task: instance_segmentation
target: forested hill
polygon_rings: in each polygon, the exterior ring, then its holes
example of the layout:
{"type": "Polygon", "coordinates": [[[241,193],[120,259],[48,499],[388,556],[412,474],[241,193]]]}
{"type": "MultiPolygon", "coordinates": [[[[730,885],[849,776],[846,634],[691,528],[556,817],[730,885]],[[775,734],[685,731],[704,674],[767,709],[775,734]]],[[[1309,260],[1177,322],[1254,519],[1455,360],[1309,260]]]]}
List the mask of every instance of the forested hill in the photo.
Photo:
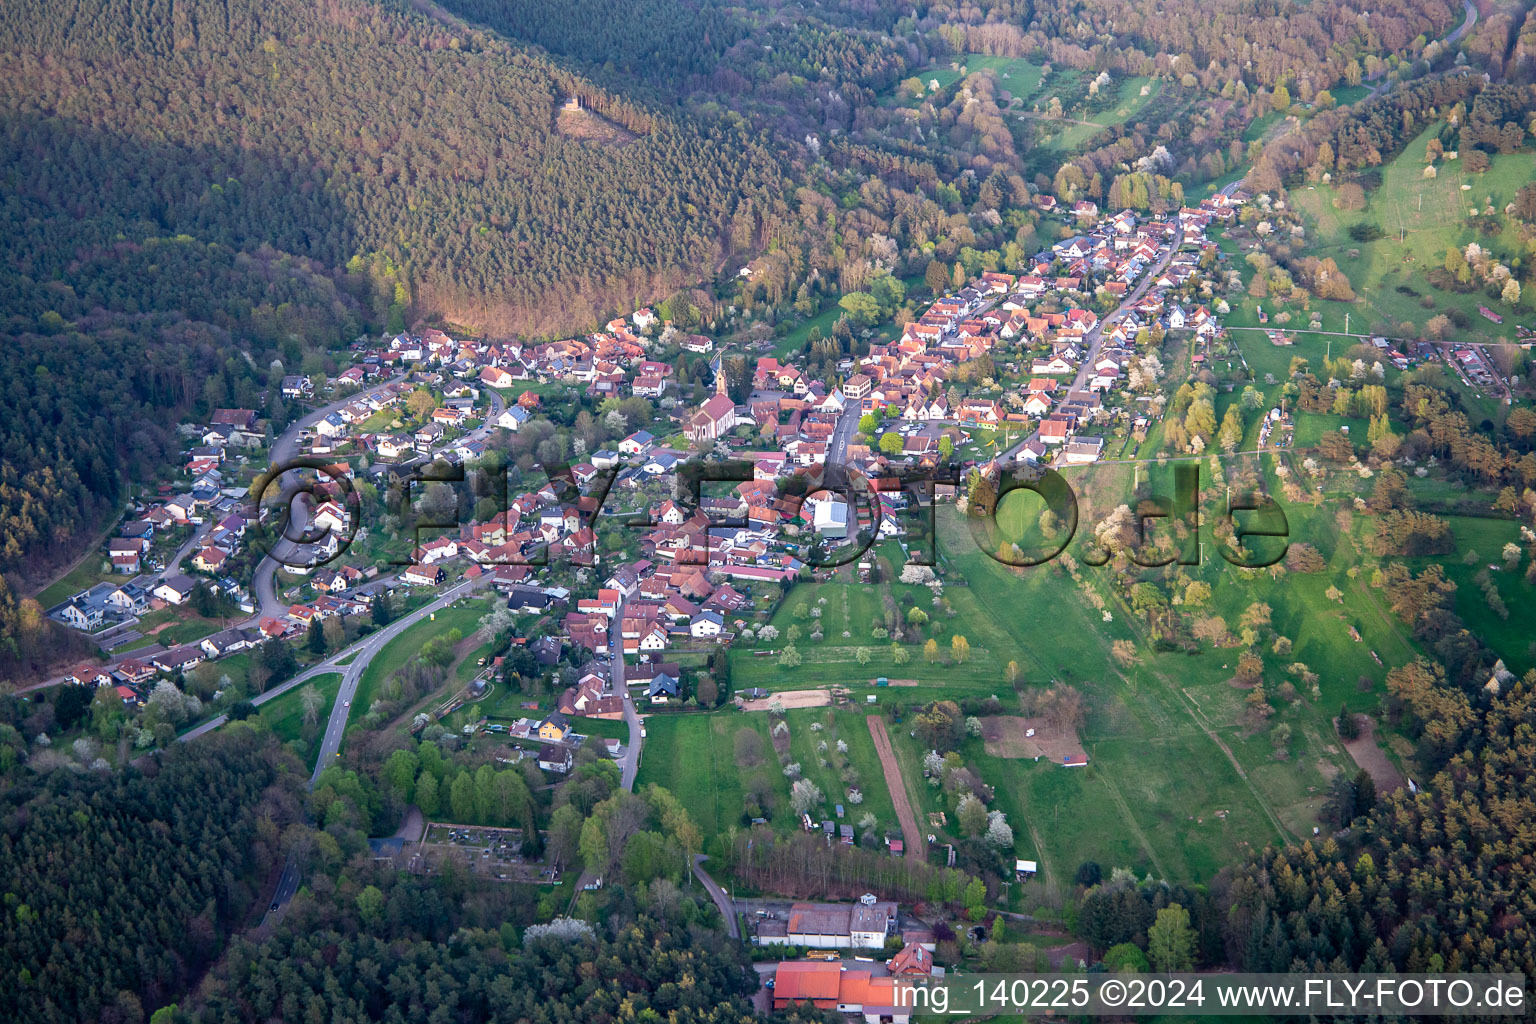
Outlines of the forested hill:
{"type": "Polygon", "coordinates": [[[449,0],[443,5],[470,21],[493,29],[509,38],[535,43],[551,51],[594,65],[610,65],[647,78],[673,82],[686,75],[709,75],[726,51],[746,34],[746,25],[718,0],[565,0],[559,4],[541,0],[449,0]]]}
{"type": "MultiPolygon", "coordinates": [[[[257,409],[277,358],[293,370],[366,330],[398,329],[411,306],[501,333],[544,334],[591,326],[605,313],[661,297],[719,264],[733,250],[755,254],[784,192],[774,156],[739,127],[652,111],[487,32],[461,31],[400,6],[357,0],[147,0],[17,0],[0,13],[0,237],[0,380],[9,413],[0,418],[0,573],[12,574],[12,594],[74,556],[119,502],[121,481],[151,479],[179,449],[174,423],[223,405],[257,409]],[[560,133],[556,111],[575,93],[611,133],[596,140],[560,133]]],[[[48,658],[47,630],[0,631],[0,677],[48,658]]],[[[0,589],[0,622],[38,617],[0,589]]]]}
{"type": "Polygon", "coordinates": [[[17,168],[23,193],[62,211],[105,209],[201,240],[248,251],[264,244],[338,268],[359,254],[381,253],[403,268],[418,303],[493,330],[555,331],[591,323],[608,309],[655,296],[719,263],[732,243],[749,250],[759,241],[759,216],[783,192],[773,156],[737,128],[647,110],[487,33],[456,29],[408,11],[358,0],[114,3],[103,0],[21,0],[2,13],[5,63],[15,70],[0,87],[0,109],[37,127],[11,144],[38,157],[17,168]],[[557,129],[556,111],[572,93],[634,139],[616,144],[569,137],[557,129]],[[74,136],[97,133],[123,136],[122,160],[96,149],[77,154],[74,136]]]}

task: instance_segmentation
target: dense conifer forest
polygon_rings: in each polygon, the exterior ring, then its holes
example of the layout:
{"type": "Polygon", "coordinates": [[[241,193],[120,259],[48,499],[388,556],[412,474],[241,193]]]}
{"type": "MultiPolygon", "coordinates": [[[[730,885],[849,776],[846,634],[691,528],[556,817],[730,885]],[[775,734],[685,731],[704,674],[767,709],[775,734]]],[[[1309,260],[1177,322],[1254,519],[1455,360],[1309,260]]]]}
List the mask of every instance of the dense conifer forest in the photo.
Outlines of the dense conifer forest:
{"type": "MultiPolygon", "coordinates": [[[[183,746],[120,771],[73,772],[49,767],[47,753],[34,753],[27,769],[7,773],[0,795],[0,902],[0,1016],[9,1021],[131,1024],[185,990],[221,953],[233,929],[241,927],[269,872],[282,861],[280,827],[298,817],[297,773],[282,768],[283,755],[272,737],[241,730],[207,743],[183,746]]],[[[0,740],[8,750],[20,740],[10,726],[0,726],[0,740]]]]}

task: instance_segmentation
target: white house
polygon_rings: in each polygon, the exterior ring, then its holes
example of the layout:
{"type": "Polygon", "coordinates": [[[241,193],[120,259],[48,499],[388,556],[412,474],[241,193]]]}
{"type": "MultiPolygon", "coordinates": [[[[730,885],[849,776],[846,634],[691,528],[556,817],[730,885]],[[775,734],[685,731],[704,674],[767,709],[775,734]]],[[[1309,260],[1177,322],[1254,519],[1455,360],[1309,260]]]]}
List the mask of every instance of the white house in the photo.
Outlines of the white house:
{"type": "Polygon", "coordinates": [[[496,427],[503,428],[515,433],[530,417],[528,410],[520,406],[514,405],[504,410],[493,422],[496,427]]]}
{"type": "Polygon", "coordinates": [[[346,422],[338,412],[332,412],[318,421],[315,425],[314,429],[317,435],[333,439],[343,434],[346,430],[347,426],[346,422]]]}
{"type": "Polygon", "coordinates": [[[348,518],[345,510],[340,505],[333,501],[328,501],[317,507],[312,520],[314,526],[328,531],[343,532],[347,529],[348,518]]]}
{"type": "Polygon", "coordinates": [[[183,574],[177,574],[162,581],[151,591],[154,596],[171,604],[178,605],[184,604],[189,598],[196,584],[195,580],[183,574]]]}

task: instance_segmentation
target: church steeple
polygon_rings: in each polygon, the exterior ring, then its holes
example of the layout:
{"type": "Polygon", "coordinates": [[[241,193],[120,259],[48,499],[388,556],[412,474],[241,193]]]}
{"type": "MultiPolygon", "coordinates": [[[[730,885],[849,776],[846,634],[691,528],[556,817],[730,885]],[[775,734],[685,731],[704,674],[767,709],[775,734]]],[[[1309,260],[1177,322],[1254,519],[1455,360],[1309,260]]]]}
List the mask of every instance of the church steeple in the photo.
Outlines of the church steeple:
{"type": "Polygon", "coordinates": [[[716,374],[715,389],[715,394],[728,397],[727,381],[723,366],[723,355],[716,358],[715,367],[716,374]]]}

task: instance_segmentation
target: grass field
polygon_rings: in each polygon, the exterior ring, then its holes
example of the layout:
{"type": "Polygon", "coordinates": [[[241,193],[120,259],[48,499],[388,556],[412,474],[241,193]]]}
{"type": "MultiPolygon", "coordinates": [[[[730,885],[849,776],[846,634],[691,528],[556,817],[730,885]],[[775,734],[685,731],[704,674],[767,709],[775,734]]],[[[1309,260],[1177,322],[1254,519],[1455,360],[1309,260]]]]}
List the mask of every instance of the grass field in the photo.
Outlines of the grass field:
{"type": "Polygon", "coordinates": [[[61,602],[79,592],[107,580],[125,581],[131,577],[118,573],[99,571],[103,558],[93,553],[64,575],[37,594],[37,600],[45,609],[61,602]]]}
{"type": "MultiPolygon", "coordinates": [[[[1160,79],[1133,77],[1119,82],[1117,102],[1107,109],[1083,119],[1088,123],[1061,121],[1059,130],[1042,135],[1040,145],[1044,148],[1063,153],[1075,152],[1089,139],[1104,127],[1129,121],[1160,91],[1162,84],[1160,79]]],[[[1051,123],[1042,121],[1042,128],[1051,123]]]]}
{"type": "MultiPolygon", "coordinates": [[[[783,333],[774,341],[772,353],[776,358],[783,359],[792,357],[799,353],[808,340],[813,328],[819,329],[822,337],[830,337],[834,327],[845,311],[836,302],[832,302],[828,307],[816,315],[800,322],[783,333]]],[[[888,319],[875,325],[875,332],[884,339],[894,335],[892,321],[888,319]]],[[[902,279],[908,291],[925,287],[922,274],[902,279]]]]}
{"type": "Polygon", "coordinates": [[[1471,323],[1456,336],[1475,341],[1512,339],[1514,308],[1477,290],[1464,294],[1438,291],[1424,277],[1426,270],[1441,265],[1447,248],[1475,242],[1509,258],[1523,251],[1515,228],[1506,226],[1502,234],[1491,238],[1480,234],[1466,223],[1468,216],[1491,205],[1500,215],[1519,187],[1536,177],[1536,153],[1496,154],[1489,171],[1481,175],[1465,173],[1459,160],[1441,160],[1436,178],[1423,178],[1425,145],[1440,127],[1435,124],[1406,146],[1405,150],[1382,168],[1383,185],[1368,195],[1364,211],[1342,211],[1332,205],[1337,193],[1331,185],[1304,186],[1292,193],[1298,208],[1309,218],[1309,253],[1321,257],[1332,256],[1347,273],[1360,300],[1353,304],[1359,331],[1374,319],[1419,323],[1438,312],[1459,308],[1471,323]],[[1386,233],[1384,238],[1362,243],[1349,238],[1348,229],[1360,223],[1374,224],[1386,233]],[[1505,325],[1494,325],[1476,312],[1483,304],[1506,316],[1505,325]],[[1435,299],[1434,309],[1425,309],[1418,297],[1396,291],[1400,285],[1435,299]]]}
{"type": "MultiPolygon", "coordinates": [[[[946,578],[970,584],[944,588],[974,646],[983,638],[988,653],[983,665],[929,666],[919,657],[892,673],[920,680],[921,686],[880,691],[883,700],[912,702],[944,696],[998,694],[1008,707],[1016,698],[997,666],[1018,659],[1026,688],[1069,682],[1083,693],[1088,712],[1082,738],[1091,763],[1085,770],[990,756],[972,739],[961,750],[998,794],[998,805],[1014,825],[1018,856],[1036,855],[1050,866],[1038,885],[1064,886],[1082,859],[1121,864],[1171,878],[1206,879],[1224,863],[1262,844],[1308,829],[1332,775],[1347,768],[1347,757],[1323,728],[1324,707],[1355,696],[1353,673],[1324,683],[1322,700],[1283,712],[1293,734],[1286,761],[1276,760],[1265,733],[1254,734],[1242,718],[1242,693],[1227,684],[1233,652],[1217,650],[1194,656],[1150,653],[1127,608],[1110,599],[1108,622],[1069,575],[1056,566],[1013,571],[979,551],[960,517],[946,507],[940,511],[941,554],[946,578]],[[1123,668],[1109,654],[1116,639],[1136,641],[1144,653],[1141,665],[1123,668]]],[[[790,624],[797,600],[826,598],[822,618],[830,642],[840,626],[860,627],[880,606],[887,584],[873,587],[833,583],[796,587],[774,621],[790,624]]],[[[819,660],[815,646],[802,643],[806,663],[798,670],[781,670],[770,659],[737,660],[736,684],[786,688],[814,680],[851,682],[870,670],[819,660]]],[[[1348,639],[1342,622],[1335,631],[1313,628],[1296,656],[1359,671],[1368,651],[1348,639]]],[[[1320,577],[1275,600],[1286,630],[1304,633],[1303,624],[1336,613],[1320,595],[1327,585],[1320,577]]],[[[923,750],[899,725],[891,733],[920,813],[954,809],[919,777],[923,750]]],[[[1260,585],[1223,581],[1233,620],[1260,585]]],[[[1368,643],[1403,658],[1410,649],[1389,647],[1389,623],[1362,624],[1368,643]]],[[[796,727],[794,757],[805,763],[805,729],[796,727]]],[[[825,715],[825,711],[791,712],[791,721],[825,715]]],[[[1087,493],[1111,484],[1076,482],[1087,493]]],[[[1203,566],[1213,580],[1225,567],[1203,566]]]]}
{"type": "MultiPolygon", "coordinates": [[[[1042,67],[1022,58],[1001,57],[972,53],[956,60],[933,65],[914,74],[924,84],[925,96],[932,96],[931,83],[937,82],[941,92],[948,89],[966,75],[985,70],[993,71],[997,76],[1000,88],[1021,101],[1030,101],[1042,84],[1042,67]]],[[[921,101],[899,90],[893,94],[895,102],[913,107],[921,101]]]]}
{"type": "MultiPolygon", "coordinates": [[[[353,706],[360,715],[370,707],[381,686],[389,676],[419,651],[427,640],[456,628],[467,637],[477,628],[478,622],[490,609],[489,602],[476,599],[461,602],[452,607],[436,612],[434,618],[427,618],[406,629],[387,644],[373,659],[362,673],[353,706]]],[[[348,730],[354,727],[349,717],[348,730]]]]}
{"type": "Polygon", "coordinates": [[[785,719],[790,725],[792,762],[801,764],[804,777],[817,784],[825,798],[821,809],[810,813],[815,820],[834,819],[834,804],[843,803],[845,814],[839,823],[856,824],[866,812],[874,814],[880,827],[899,833],[894,807],[862,709],[838,710],[822,708],[786,712],[785,719]],[[846,763],[859,772],[859,782],[856,787],[841,781],[840,765],[846,763]],[[846,796],[850,788],[857,788],[863,797],[863,802],[855,806],[846,796]],[[840,754],[836,748],[839,741],[848,744],[847,754],[840,754]],[[818,749],[823,742],[827,750],[818,749]]]}
{"type": "Polygon", "coordinates": [[[857,693],[873,692],[869,681],[879,677],[914,679],[936,685],[983,689],[997,685],[1008,659],[1000,656],[999,646],[1009,642],[977,605],[977,597],[964,587],[945,587],[944,596],[954,614],[934,608],[929,590],[896,582],[871,586],[855,583],[800,584],[770,620],[780,630],[780,639],[756,649],[783,650],[790,626],[797,626],[804,634],[796,645],[803,659],[799,668],[780,667],[777,656],[755,656],[750,648],[733,648],[733,684],[738,687],[762,686],[771,689],[790,689],[813,685],[838,684],[853,687],[857,693]],[[922,628],[922,638],[902,643],[909,661],[897,665],[888,640],[872,637],[872,627],[883,620],[886,599],[899,604],[902,595],[910,595],[930,619],[922,628]],[[965,663],[928,662],[923,647],[929,636],[937,642],[941,659],[950,655],[954,635],[964,635],[971,648],[965,663]],[[796,614],[802,603],[809,609],[821,609],[821,619],[801,618],[796,614]],[[818,643],[809,639],[814,623],[820,622],[825,638],[818,643]],[[856,658],[861,647],[871,655],[868,664],[860,665],[856,658]]]}
{"type": "MultiPolygon", "coordinates": [[[[796,585],[772,617],[781,632],[798,625],[803,665],[789,670],[742,647],[732,651],[736,685],[780,689],[827,683],[851,685],[854,707],[791,711],[792,756],[834,803],[841,784],[834,766],[820,767],[815,743],[844,738],[865,782],[866,807],[880,817],[890,793],[872,793],[858,723],[865,694],[876,693],[884,711],[940,697],[998,696],[1006,713],[1018,714],[1032,691],[1067,682],[1082,695],[1084,714],[1079,739],[1091,762],[1084,769],[989,754],[977,738],[963,741],[959,752],[989,786],[1014,827],[1016,854],[1042,861],[1041,878],[1011,894],[1015,909],[1054,905],[1084,859],[1177,880],[1206,881],[1223,865],[1270,842],[1310,835],[1334,777],[1358,770],[1332,729],[1338,708],[1375,712],[1389,668],[1407,663],[1421,651],[1369,581],[1378,560],[1365,553],[1371,519],[1349,511],[1351,496],[1370,485],[1349,474],[1331,474],[1322,507],[1283,503],[1292,542],[1315,546],[1325,566],[1315,573],[1241,572],[1218,557],[1212,535],[1203,532],[1202,563],[1177,570],[1182,581],[1205,581],[1212,594],[1198,616],[1219,616],[1235,635],[1256,605],[1267,606],[1268,623],[1256,636],[1270,717],[1256,720],[1249,708],[1249,689],[1232,681],[1244,642],[1161,651],[1118,576],[1084,562],[1095,522],[1129,497],[1136,480],[1160,494],[1171,488],[1171,467],[1123,463],[1068,469],[1083,518],[1068,551],[1076,560],[1027,569],[1007,568],[976,544],[967,521],[948,504],[938,510],[940,565],[946,608],[934,609],[926,587],[915,594],[922,609],[937,612],[923,630],[941,640],[962,631],[973,647],[966,664],[928,664],[916,642],[904,667],[886,661],[888,642],[868,640],[870,626],[911,589],[896,581],[902,551],[890,541],[876,549],[886,582],[866,586],[841,575],[828,582],[796,585]],[[869,688],[869,676],[916,679],[916,687],[869,688]],[[858,667],[850,653],[866,643],[879,656],[858,667]],[[1011,660],[1022,668],[1017,695],[1002,669],[1011,660]],[[814,622],[826,632],[820,645],[808,639],[814,622]]],[[[1517,612],[1502,620],[1489,607],[1475,578],[1519,530],[1512,522],[1459,517],[1453,520],[1459,551],[1448,571],[1458,584],[1457,612],[1491,641],[1517,673],[1527,668],[1532,653],[1517,612]],[[1460,555],[1477,550],[1479,563],[1463,564],[1460,555]]],[[[662,743],[655,763],[648,743],[642,775],[687,791],[719,827],[730,821],[709,796],[719,775],[733,773],[728,739],[741,715],[711,715],[710,724],[653,721],[655,732],[695,730],[662,743]]],[[[953,797],[928,785],[920,773],[924,750],[908,725],[889,729],[905,781],[922,817],[941,810],[953,819],[953,797]]],[[[1223,459],[1223,481],[1253,471],[1278,493],[1274,457],[1223,459]]],[[[998,513],[1002,532],[1025,531],[1038,519],[1036,505],[1008,500],[998,513]]],[[[1516,609],[1524,565],[1491,573],[1502,597],[1516,609]]],[[[1207,459],[1200,461],[1208,531],[1222,488],[1207,459]]],[[[1457,490],[1434,477],[1420,481],[1426,499],[1457,500],[1457,490]]],[[[1320,435],[1342,421],[1322,415],[1303,419],[1302,436],[1320,435]]],[[[1384,736],[1390,759],[1399,760],[1390,734],[1384,736]]]]}
{"type": "Polygon", "coordinates": [[[323,699],[311,740],[303,753],[306,768],[313,768],[322,734],[320,730],[335,700],[343,677],[338,673],[326,673],[290,690],[262,706],[260,712],[261,720],[285,743],[300,741],[304,730],[302,691],[312,686],[318,690],[323,699]]]}
{"type": "Polygon", "coordinates": [[[654,783],[670,790],[681,800],[706,837],[720,835],[739,823],[744,808],[743,777],[750,775],[759,778],[776,799],[775,825],[792,825],[788,802],[788,783],[780,773],[767,732],[769,716],[728,711],[709,715],[689,714],[651,716],[646,719],[646,736],[636,788],[654,783]],[[766,758],[762,766],[749,770],[740,769],[735,760],[734,736],[743,728],[759,731],[766,758]]]}
{"type": "Polygon", "coordinates": [[[1509,542],[1520,543],[1518,522],[1450,515],[1449,520],[1456,539],[1456,551],[1453,555],[1404,560],[1418,572],[1432,564],[1442,565],[1448,578],[1457,584],[1454,609],[1466,622],[1469,628],[1501,656],[1512,671],[1521,674],[1536,665],[1536,645],[1529,625],[1530,587],[1524,577],[1525,560],[1521,561],[1513,571],[1502,569],[1502,547],[1509,542]],[[1509,618],[1501,618],[1490,607],[1476,578],[1485,569],[1509,611],[1509,618]],[[1473,552],[1478,558],[1469,565],[1465,559],[1473,552]]]}

